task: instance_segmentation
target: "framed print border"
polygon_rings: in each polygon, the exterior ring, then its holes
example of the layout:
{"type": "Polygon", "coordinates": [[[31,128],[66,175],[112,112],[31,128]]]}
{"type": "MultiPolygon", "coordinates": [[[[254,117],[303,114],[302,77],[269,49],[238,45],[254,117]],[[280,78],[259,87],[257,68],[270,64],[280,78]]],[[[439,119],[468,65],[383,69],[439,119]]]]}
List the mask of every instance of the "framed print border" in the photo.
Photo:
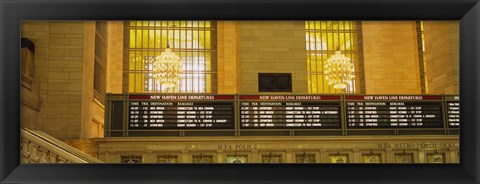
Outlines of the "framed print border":
{"type": "Polygon", "coordinates": [[[480,5],[477,0],[392,0],[388,1],[376,0],[339,0],[335,1],[327,0],[180,0],[176,1],[168,0],[155,1],[151,0],[119,0],[115,1],[99,0],[40,0],[36,1],[26,0],[0,0],[0,37],[1,43],[0,58],[0,183],[99,183],[283,183],[355,183],[359,182],[374,183],[480,183],[479,158],[480,113],[479,84],[480,62],[479,58],[480,34],[480,5]],[[460,71],[461,121],[465,123],[460,130],[460,141],[461,159],[460,164],[433,165],[425,164],[400,165],[396,164],[382,164],[376,165],[354,164],[337,165],[329,164],[280,164],[276,165],[258,164],[233,165],[229,164],[177,164],[173,165],[139,164],[128,165],[116,164],[20,164],[20,69],[20,21],[25,20],[135,20],[162,19],[256,20],[376,20],[460,20],[460,71]]]}

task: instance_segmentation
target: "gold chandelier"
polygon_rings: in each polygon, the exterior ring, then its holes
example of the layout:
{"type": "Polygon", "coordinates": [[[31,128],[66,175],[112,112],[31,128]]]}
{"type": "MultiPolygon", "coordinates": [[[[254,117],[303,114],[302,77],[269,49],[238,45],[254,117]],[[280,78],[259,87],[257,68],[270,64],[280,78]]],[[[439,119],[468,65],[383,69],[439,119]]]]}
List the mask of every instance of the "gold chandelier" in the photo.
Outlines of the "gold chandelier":
{"type": "Polygon", "coordinates": [[[346,57],[341,52],[338,48],[335,53],[332,57],[328,59],[325,65],[326,68],[324,72],[329,85],[334,85],[332,86],[336,89],[346,89],[350,81],[354,78],[353,71],[353,65],[350,61],[350,58],[346,57]]]}
{"type": "Polygon", "coordinates": [[[180,80],[180,78],[182,71],[181,63],[179,57],[172,52],[171,51],[168,44],[167,43],[167,47],[164,52],[162,52],[160,56],[156,56],[153,65],[153,70],[154,70],[153,74],[156,79],[161,83],[159,84],[166,86],[167,88],[174,89],[177,85],[180,80]]]}
{"type": "MultiPolygon", "coordinates": [[[[350,58],[347,57],[341,53],[339,46],[337,46],[337,50],[336,50],[334,55],[326,61],[325,68],[326,68],[324,72],[329,85],[333,86],[336,89],[346,89],[349,83],[354,77],[353,73],[354,69],[353,65],[350,61],[350,58]]],[[[337,24],[337,32],[338,42],[336,43],[340,44],[340,40],[339,27],[337,24]]]]}

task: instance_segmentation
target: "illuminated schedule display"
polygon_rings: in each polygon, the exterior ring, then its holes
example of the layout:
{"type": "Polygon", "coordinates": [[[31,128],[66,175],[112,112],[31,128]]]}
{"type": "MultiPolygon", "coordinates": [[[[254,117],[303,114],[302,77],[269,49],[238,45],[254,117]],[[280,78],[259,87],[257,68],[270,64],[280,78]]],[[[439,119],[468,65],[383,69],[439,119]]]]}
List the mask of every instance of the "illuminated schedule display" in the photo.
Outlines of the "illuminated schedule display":
{"type": "Polygon", "coordinates": [[[281,128],[337,128],[341,128],[341,110],[340,95],[280,95],[240,95],[239,97],[240,115],[240,128],[268,128],[272,129],[281,128]]]}
{"type": "Polygon", "coordinates": [[[346,95],[344,100],[346,111],[346,122],[347,128],[443,128],[443,121],[442,96],[438,95],[354,95],[346,95]]]}
{"type": "Polygon", "coordinates": [[[447,95],[446,97],[445,95],[446,113],[446,117],[448,125],[451,128],[459,128],[460,120],[460,107],[459,96],[457,95],[447,95]]]}
{"type": "Polygon", "coordinates": [[[128,103],[128,129],[203,129],[234,128],[234,95],[130,95],[128,103]]]}
{"type": "Polygon", "coordinates": [[[458,95],[366,95],[354,94],[330,95],[270,94],[266,95],[258,94],[192,95],[188,94],[107,94],[105,109],[105,127],[107,136],[208,136],[223,136],[282,135],[344,135],[361,135],[365,134],[374,135],[396,134],[400,135],[421,134],[457,134],[460,124],[460,104],[458,95]]]}

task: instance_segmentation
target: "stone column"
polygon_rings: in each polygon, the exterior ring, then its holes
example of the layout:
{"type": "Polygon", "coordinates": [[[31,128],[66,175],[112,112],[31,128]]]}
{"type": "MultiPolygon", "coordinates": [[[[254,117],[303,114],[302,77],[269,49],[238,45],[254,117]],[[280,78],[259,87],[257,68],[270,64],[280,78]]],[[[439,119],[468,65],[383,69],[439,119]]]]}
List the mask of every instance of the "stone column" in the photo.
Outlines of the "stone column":
{"type": "Polygon", "coordinates": [[[433,94],[459,94],[459,25],[459,21],[424,21],[425,62],[426,62],[426,78],[428,85],[428,93],[433,94]]]}
{"type": "Polygon", "coordinates": [[[295,156],[293,152],[291,151],[293,150],[285,150],[285,155],[283,157],[286,159],[282,159],[285,161],[281,163],[295,163],[295,156]]]}
{"type": "Polygon", "coordinates": [[[461,160],[458,158],[460,158],[458,154],[457,154],[459,150],[454,148],[449,148],[450,158],[450,162],[453,163],[460,163],[459,161],[461,160]]]}
{"type": "Polygon", "coordinates": [[[216,153],[217,151],[216,163],[226,163],[227,161],[227,157],[224,151],[222,150],[217,150],[216,153]]]}
{"type": "Polygon", "coordinates": [[[252,155],[251,156],[252,158],[251,163],[261,163],[260,154],[259,156],[258,150],[254,149],[251,150],[252,155]]]}
{"type": "Polygon", "coordinates": [[[349,160],[350,163],[362,163],[361,158],[361,153],[359,149],[352,149],[352,152],[353,158],[350,157],[349,160]]]}
{"type": "Polygon", "coordinates": [[[191,153],[190,155],[189,151],[185,150],[182,150],[180,155],[179,162],[182,163],[190,163],[192,162],[191,157],[191,153]]]}
{"type": "Polygon", "coordinates": [[[319,149],[317,155],[316,153],[316,157],[317,163],[330,163],[327,160],[327,154],[325,149],[319,149]]]}
{"type": "Polygon", "coordinates": [[[426,159],[425,151],[421,149],[418,149],[418,163],[426,163],[427,160],[426,159]]]}
{"type": "Polygon", "coordinates": [[[143,154],[143,162],[146,163],[156,163],[156,158],[155,160],[154,155],[152,151],[148,151],[144,153],[143,154]]]}
{"type": "Polygon", "coordinates": [[[393,151],[391,150],[393,149],[385,149],[385,159],[383,160],[387,161],[384,163],[395,163],[395,155],[393,151]]]}

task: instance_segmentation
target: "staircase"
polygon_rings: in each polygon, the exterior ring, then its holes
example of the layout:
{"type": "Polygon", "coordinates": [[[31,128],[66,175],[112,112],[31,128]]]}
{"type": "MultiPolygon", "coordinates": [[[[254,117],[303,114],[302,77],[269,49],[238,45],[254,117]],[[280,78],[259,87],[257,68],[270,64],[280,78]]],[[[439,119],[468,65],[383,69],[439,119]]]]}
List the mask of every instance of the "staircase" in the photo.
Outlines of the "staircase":
{"type": "Polygon", "coordinates": [[[40,131],[36,131],[23,128],[21,131],[21,163],[103,163],[103,162],[73,147],[45,133],[40,131]]]}

